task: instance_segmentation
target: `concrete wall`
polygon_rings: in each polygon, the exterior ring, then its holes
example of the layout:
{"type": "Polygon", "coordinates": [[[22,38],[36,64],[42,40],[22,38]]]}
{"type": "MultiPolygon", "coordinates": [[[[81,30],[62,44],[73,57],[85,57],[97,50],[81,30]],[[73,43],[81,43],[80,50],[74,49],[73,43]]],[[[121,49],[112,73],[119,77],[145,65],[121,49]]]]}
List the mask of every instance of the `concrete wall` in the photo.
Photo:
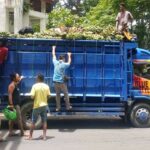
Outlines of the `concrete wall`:
{"type": "MultiPolygon", "coordinates": [[[[42,31],[46,29],[46,24],[48,16],[47,15],[45,12],[46,12],[46,3],[43,1],[41,1],[41,12],[37,12],[37,11],[30,10],[29,13],[23,14],[23,4],[24,0],[0,0],[0,16],[1,20],[0,25],[0,32],[7,32],[14,31],[14,33],[18,33],[18,32],[21,28],[26,26],[30,26],[30,22],[33,20],[30,21],[30,19],[34,17],[35,18],[40,20],[40,31],[42,31]],[[9,13],[10,11],[14,13],[14,30],[11,28],[13,28],[10,24],[9,17],[9,13]],[[5,3],[6,2],[8,3],[5,3]]],[[[26,0],[27,2],[30,0],[26,0]]]]}
{"type": "Polygon", "coordinates": [[[14,33],[18,33],[18,31],[22,28],[23,24],[23,0],[19,0],[19,2],[15,4],[14,11],[14,33]]]}
{"type": "Polygon", "coordinates": [[[5,6],[5,0],[0,0],[0,19],[1,17],[0,26],[0,32],[3,32],[8,31],[8,15],[7,10],[5,6]]]}

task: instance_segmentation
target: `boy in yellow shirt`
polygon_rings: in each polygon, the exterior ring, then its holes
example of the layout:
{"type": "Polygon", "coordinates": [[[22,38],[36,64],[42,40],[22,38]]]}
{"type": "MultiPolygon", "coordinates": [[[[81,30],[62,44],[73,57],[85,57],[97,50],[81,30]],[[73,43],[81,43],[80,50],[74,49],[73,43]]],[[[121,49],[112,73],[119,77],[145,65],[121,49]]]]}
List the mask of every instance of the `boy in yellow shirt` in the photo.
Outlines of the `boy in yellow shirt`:
{"type": "Polygon", "coordinates": [[[32,86],[31,93],[31,97],[34,101],[33,107],[32,118],[32,122],[30,130],[30,133],[28,139],[30,140],[32,139],[33,131],[35,127],[35,124],[39,115],[41,116],[43,127],[43,137],[42,135],[43,140],[46,140],[47,121],[47,108],[48,104],[47,102],[48,98],[50,95],[50,90],[48,85],[44,83],[44,76],[40,74],[37,77],[37,83],[36,83],[32,86]]]}

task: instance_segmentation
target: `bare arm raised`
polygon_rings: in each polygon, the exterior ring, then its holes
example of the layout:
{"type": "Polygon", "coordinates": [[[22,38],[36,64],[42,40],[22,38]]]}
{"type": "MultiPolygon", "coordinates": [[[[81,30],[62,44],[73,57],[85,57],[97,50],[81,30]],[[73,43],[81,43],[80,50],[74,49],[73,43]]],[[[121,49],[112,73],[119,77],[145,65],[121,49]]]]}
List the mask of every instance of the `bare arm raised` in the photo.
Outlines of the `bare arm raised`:
{"type": "Polygon", "coordinates": [[[66,53],[68,54],[68,62],[66,63],[71,64],[71,52],[66,53]]]}
{"type": "Polygon", "coordinates": [[[55,55],[56,46],[52,46],[52,57],[56,59],[56,53],[55,55]]]}

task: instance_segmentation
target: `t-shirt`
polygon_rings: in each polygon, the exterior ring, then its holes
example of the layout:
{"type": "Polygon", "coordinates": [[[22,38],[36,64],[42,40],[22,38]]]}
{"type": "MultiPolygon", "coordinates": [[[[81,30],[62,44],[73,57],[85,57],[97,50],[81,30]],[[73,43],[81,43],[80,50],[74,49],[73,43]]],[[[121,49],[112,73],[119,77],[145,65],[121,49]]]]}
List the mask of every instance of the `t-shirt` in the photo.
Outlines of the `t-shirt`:
{"type": "Polygon", "coordinates": [[[65,63],[65,62],[61,60],[57,61],[59,60],[56,60],[56,58],[53,58],[54,70],[53,81],[56,82],[63,83],[64,82],[63,77],[64,79],[65,70],[71,65],[69,63],[65,63]]]}
{"type": "Polygon", "coordinates": [[[13,104],[16,105],[20,105],[20,91],[17,85],[16,84],[14,90],[12,94],[13,104]]]}
{"type": "Polygon", "coordinates": [[[48,85],[42,82],[38,83],[37,83],[32,86],[31,92],[31,96],[35,97],[34,98],[34,103],[33,107],[34,109],[37,108],[45,106],[47,106],[47,103],[48,97],[50,94],[50,90],[48,85]]]}
{"type": "Polygon", "coordinates": [[[5,60],[6,57],[8,53],[8,48],[4,47],[0,47],[0,64],[2,64],[5,60]]]}
{"type": "Polygon", "coordinates": [[[118,21],[118,30],[121,31],[122,31],[123,28],[126,23],[127,26],[131,25],[128,23],[131,23],[131,20],[129,19],[133,18],[132,14],[128,11],[124,11],[126,12],[119,12],[116,18],[116,21],[118,21]]]}

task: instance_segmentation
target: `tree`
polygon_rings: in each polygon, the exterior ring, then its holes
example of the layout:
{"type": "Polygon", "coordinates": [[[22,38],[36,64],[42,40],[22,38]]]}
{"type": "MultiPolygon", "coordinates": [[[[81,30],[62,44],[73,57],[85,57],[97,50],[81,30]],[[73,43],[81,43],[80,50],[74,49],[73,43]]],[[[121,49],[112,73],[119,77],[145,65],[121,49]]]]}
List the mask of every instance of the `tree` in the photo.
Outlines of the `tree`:
{"type": "Polygon", "coordinates": [[[103,28],[108,27],[106,26],[111,25],[115,27],[115,19],[119,10],[119,5],[122,1],[126,4],[127,10],[129,10],[133,15],[135,22],[135,24],[133,28],[133,32],[137,35],[138,39],[138,43],[140,47],[146,48],[150,49],[150,1],[148,0],[61,0],[64,1],[64,7],[70,12],[65,14],[64,11],[60,12],[60,10],[57,14],[57,9],[56,11],[53,15],[49,15],[49,20],[50,18],[52,19],[53,18],[53,21],[51,20],[48,22],[50,23],[55,21],[58,20],[58,22],[64,18],[65,22],[68,26],[75,24],[80,24],[80,26],[99,26],[103,28]],[[77,18],[73,23],[72,19],[74,19],[74,18],[73,14],[77,14],[75,18],[77,18]],[[58,18],[55,19],[54,15],[55,17],[56,16],[58,15],[58,18]],[[67,15],[69,16],[67,20],[66,14],[67,15]],[[59,18],[60,15],[62,18],[59,18]],[[77,17],[80,16],[80,18],[77,17]]]}
{"type": "Polygon", "coordinates": [[[115,23],[115,12],[113,8],[112,7],[112,1],[110,0],[100,0],[97,5],[96,7],[91,8],[91,10],[87,13],[86,17],[88,21],[88,23],[94,25],[98,26],[105,27],[109,25],[114,25],[115,23]]]}
{"type": "Polygon", "coordinates": [[[91,23],[97,25],[105,27],[106,26],[109,24],[116,26],[115,25],[115,18],[119,10],[119,6],[120,2],[124,2],[126,4],[127,10],[128,10],[132,13],[134,17],[135,23],[133,30],[134,33],[137,34],[138,39],[138,43],[140,47],[146,48],[150,49],[150,1],[148,0],[100,0],[96,7],[92,8],[86,16],[87,20],[89,24],[91,23]]]}
{"type": "Polygon", "coordinates": [[[133,10],[133,12],[132,12],[136,22],[135,31],[135,32],[138,36],[138,40],[139,46],[143,47],[144,48],[149,48],[150,50],[150,1],[144,0],[128,0],[129,6],[129,8],[133,10]]]}
{"type": "Polygon", "coordinates": [[[91,10],[91,8],[96,7],[99,2],[99,0],[84,0],[82,6],[84,14],[85,14],[91,10]]]}
{"type": "Polygon", "coordinates": [[[83,16],[88,12],[89,12],[91,8],[96,6],[98,4],[99,0],[61,0],[61,3],[63,3],[63,6],[68,9],[71,10],[72,15],[73,14],[77,14],[79,16],[83,16]]]}
{"type": "Polygon", "coordinates": [[[72,14],[79,14],[77,15],[82,16],[82,6],[81,8],[82,4],[82,0],[62,0],[61,3],[63,3],[63,6],[71,11],[72,14]]]}
{"type": "MultiPolygon", "coordinates": [[[[150,1],[148,0],[124,0],[123,2],[125,3],[128,10],[130,10],[133,15],[134,19],[136,24],[134,25],[133,32],[137,34],[138,39],[138,43],[140,47],[147,48],[149,48],[150,50],[150,1]]],[[[120,0],[113,0],[112,3],[113,3],[112,5],[115,10],[115,12],[117,11],[117,7],[118,7],[120,2],[122,1],[120,0]]]]}
{"type": "Polygon", "coordinates": [[[79,24],[80,20],[79,16],[75,15],[73,15],[69,9],[58,6],[50,13],[49,14],[48,19],[48,23],[47,27],[50,28],[59,27],[63,26],[70,27],[75,26],[78,22],[79,24]]]}

